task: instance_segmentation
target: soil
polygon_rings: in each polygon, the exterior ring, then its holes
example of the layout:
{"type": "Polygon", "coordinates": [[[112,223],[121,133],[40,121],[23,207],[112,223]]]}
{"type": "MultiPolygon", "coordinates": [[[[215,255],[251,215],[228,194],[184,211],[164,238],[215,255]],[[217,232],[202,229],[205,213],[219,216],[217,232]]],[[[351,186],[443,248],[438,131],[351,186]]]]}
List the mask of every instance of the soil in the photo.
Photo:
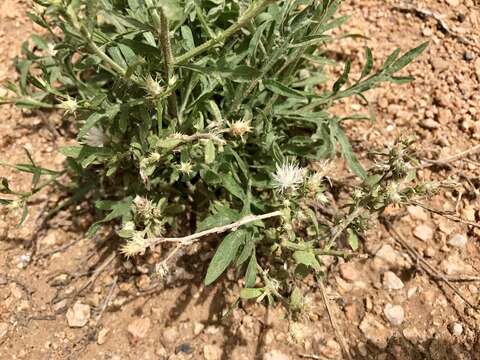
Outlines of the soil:
{"type": "MultiPolygon", "coordinates": [[[[281,306],[267,308],[261,304],[247,303],[227,313],[239,289],[233,272],[211,287],[202,286],[203,262],[193,263],[187,255],[180,257],[177,270],[164,284],[150,274],[156,259],[149,259],[141,264],[118,258],[108,263],[108,233],[88,240],[83,235],[90,218],[86,208],[65,209],[57,213],[45,227],[41,226],[44,213],[61,199],[45,190],[36,197],[23,227],[15,228],[19,215],[1,211],[0,219],[0,359],[302,359],[342,359],[341,348],[329,321],[319,290],[314,287],[308,292],[306,312],[296,321],[289,320],[281,306]],[[38,241],[36,261],[27,266],[32,240],[38,241]],[[86,282],[101,264],[106,265],[93,284],[86,282]],[[67,299],[84,287],[74,304],[67,299]]],[[[480,312],[466,303],[479,304],[480,234],[480,154],[476,153],[445,165],[426,168],[419,172],[423,180],[451,180],[457,185],[421,202],[425,207],[436,209],[437,213],[412,205],[406,209],[388,208],[394,228],[417,255],[412,255],[383,225],[372,227],[362,239],[361,255],[345,263],[326,258],[326,291],[338,326],[355,359],[480,359],[480,312]],[[448,282],[426,270],[425,262],[447,276],[448,282]],[[459,290],[456,294],[448,284],[459,290]]],[[[342,30],[364,36],[343,39],[336,51],[355,60],[354,68],[357,72],[364,60],[363,44],[373,49],[377,66],[396,47],[406,50],[424,41],[430,42],[427,52],[403,73],[415,76],[415,82],[407,85],[385,85],[367,94],[376,115],[376,123],[354,122],[348,124],[348,132],[360,154],[392,144],[398,136],[408,133],[416,136],[418,153],[425,159],[442,159],[480,144],[480,4],[472,0],[432,0],[413,5],[417,10],[400,10],[397,3],[374,0],[347,0],[340,11],[353,16],[342,30]]],[[[12,106],[1,106],[0,138],[1,160],[12,164],[28,162],[24,148],[29,150],[40,165],[59,170],[64,158],[55,150],[65,142],[65,134],[52,131],[59,117],[54,114],[18,110],[12,106]]],[[[17,79],[11,59],[20,53],[21,45],[36,29],[25,15],[30,1],[3,0],[0,5],[0,81],[17,79]]],[[[1,166],[0,175],[8,178],[13,189],[28,189],[31,178],[1,166]]],[[[360,111],[358,103],[350,101],[335,108],[339,113],[360,111]]]]}

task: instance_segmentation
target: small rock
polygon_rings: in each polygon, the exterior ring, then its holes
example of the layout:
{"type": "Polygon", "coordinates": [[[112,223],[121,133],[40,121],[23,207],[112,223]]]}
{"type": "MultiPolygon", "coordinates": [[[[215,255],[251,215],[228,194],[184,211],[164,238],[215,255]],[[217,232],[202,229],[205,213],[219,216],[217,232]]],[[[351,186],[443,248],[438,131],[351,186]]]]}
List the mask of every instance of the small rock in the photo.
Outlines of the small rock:
{"type": "Polygon", "coordinates": [[[359,352],[361,356],[366,357],[368,354],[368,352],[366,344],[362,342],[359,342],[357,346],[358,352],[359,352]]]}
{"type": "Polygon", "coordinates": [[[30,254],[23,254],[17,257],[17,267],[21,269],[25,268],[29,263],[31,259],[31,258],[30,254]]]}
{"type": "Polygon", "coordinates": [[[430,247],[429,246],[426,250],[425,248],[424,255],[429,258],[433,258],[435,255],[436,254],[435,249],[434,249],[430,247]]]}
{"type": "Polygon", "coordinates": [[[477,57],[476,61],[475,59],[475,65],[474,65],[477,78],[478,81],[480,81],[480,57],[477,57]]]}
{"type": "Polygon", "coordinates": [[[330,339],[326,342],[325,346],[322,346],[320,351],[322,355],[328,359],[341,359],[342,357],[342,351],[340,345],[335,340],[331,339],[330,339]]]}
{"type": "Polygon", "coordinates": [[[376,346],[381,349],[385,349],[388,344],[388,340],[391,334],[389,329],[386,327],[371,314],[367,313],[360,324],[359,327],[365,338],[371,342],[376,346]]]}
{"type": "Polygon", "coordinates": [[[354,281],[358,280],[359,276],[359,273],[355,267],[354,264],[350,263],[344,263],[339,265],[339,270],[340,274],[345,280],[353,282],[354,281]]]}
{"type": "Polygon", "coordinates": [[[175,343],[178,340],[179,334],[176,328],[174,327],[167,327],[163,332],[163,339],[166,343],[167,344],[171,345],[175,343]]]}
{"type": "Polygon", "coordinates": [[[204,345],[203,349],[204,359],[207,360],[220,360],[222,356],[222,351],[220,347],[216,345],[212,345],[208,344],[204,345]]]}
{"type": "Polygon", "coordinates": [[[23,297],[23,292],[21,288],[15,283],[10,283],[9,287],[11,295],[16,299],[19,300],[23,297]]]}
{"type": "Polygon", "coordinates": [[[420,126],[425,129],[432,130],[436,129],[439,127],[439,123],[434,120],[430,118],[428,118],[421,120],[419,123],[420,126]]]}
{"type": "Polygon", "coordinates": [[[0,345],[6,337],[8,333],[9,327],[7,323],[3,322],[1,322],[0,325],[0,345]]]}
{"type": "Polygon", "coordinates": [[[69,277],[67,274],[60,274],[58,275],[52,279],[51,284],[53,286],[60,286],[65,285],[68,283],[69,277]]]}
{"type": "Polygon", "coordinates": [[[463,331],[463,326],[459,323],[452,323],[451,325],[450,323],[449,329],[452,335],[456,336],[457,337],[462,335],[463,331]]]}
{"type": "Polygon", "coordinates": [[[467,242],[467,238],[465,235],[461,234],[454,234],[449,238],[448,243],[448,245],[459,248],[462,248],[466,246],[467,242]]]}
{"type": "MultiPolygon", "coordinates": [[[[448,69],[449,67],[449,63],[446,61],[440,58],[436,57],[432,57],[430,60],[430,62],[434,70],[438,72],[442,72],[448,69]]],[[[429,35],[423,35],[426,36],[430,36],[431,34],[429,35]]]]}
{"type": "Polygon", "coordinates": [[[67,306],[68,303],[66,299],[64,299],[52,305],[52,308],[56,314],[58,314],[65,310],[67,306]]]}
{"type": "Polygon", "coordinates": [[[193,351],[193,349],[190,343],[182,343],[176,348],[175,352],[178,353],[191,354],[193,351]]]}
{"type": "Polygon", "coordinates": [[[97,339],[97,343],[100,345],[103,345],[107,340],[107,336],[110,330],[107,328],[102,328],[98,333],[97,339]]]}
{"type": "Polygon", "coordinates": [[[193,326],[193,332],[195,336],[197,336],[202,332],[205,327],[205,325],[199,322],[195,322],[193,326]]]}
{"type": "Polygon", "coordinates": [[[138,318],[133,321],[128,325],[127,330],[129,334],[135,341],[143,338],[146,337],[151,326],[151,322],[150,318],[138,318]]]}
{"type": "Polygon", "coordinates": [[[401,325],[403,323],[404,319],[404,311],[402,307],[398,305],[393,305],[389,303],[385,306],[384,310],[384,314],[386,318],[392,325],[397,326],[401,325]]]}
{"type": "Polygon", "coordinates": [[[289,356],[283,353],[278,350],[272,350],[267,353],[264,354],[263,359],[264,360],[288,360],[290,359],[289,356]]]}
{"type": "Polygon", "coordinates": [[[433,239],[434,232],[432,228],[427,225],[423,224],[421,224],[415,228],[413,233],[415,237],[416,237],[421,240],[426,241],[433,239]]]}
{"type": "Polygon", "coordinates": [[[385,244],[381,246],[381,247],[376,253],[374,258],[386,262],[392,265],[396,265],[399,255],[390,245],[386,244],[385,244]]]}
{"type": "Polygon", "coordinates": [[[432,29],[428,27],[424,27],[423,29],[422,27],[422,35],[426,37],[429,37],[433,35],[433,33],[432,29]]]}
{"type": "Polygon", "coordinates": [[[72,327],[81,327],[85,326],[90,318],[90,306],[79,302],[78,302],[73,305],[73,307],[69,308],[66,314],[66,318],[69,326],[72,327]]]}
{"type": "Polygon", "coordinates": [[[452,254],[442,261],[440,265],[441,269],[448,275],[462,274],[465,275],[471,275],[475,274],[475,271],[471,265],[467,264],[456,254],[452,254]]]}
{"type": "Polygon", "coordinates": [[[464,60],[466,61],[470,61],[474,60],[475,57],[473,53],[469,51],[465,51],[463,55],[464,60]]]}
{"type": "Polygon", "coordinates": [[[418,329],[414,327],[409,327],[411,328],[405,328],[402,332],[403,336],[408,340],[413,342],[417,342],[421,339],[422,339],[421,335],[418,329]]]}
{"type": "Polygon", "coordinates": [[[383,285],[385,289],[390,290],[397,290],[401,289],[405,286],[404,285],[401,279],[394,273],[390,271],[388,271],[384,273],[383,278],[383,285]]]}
{"type": "Polygon", "coordinates": [[[428,213],[422,208],[423,207],[410,205],[410,206],[407,207],[407,211],[412,218],[417,220],[426,221],[428,220],[428,213]]]}

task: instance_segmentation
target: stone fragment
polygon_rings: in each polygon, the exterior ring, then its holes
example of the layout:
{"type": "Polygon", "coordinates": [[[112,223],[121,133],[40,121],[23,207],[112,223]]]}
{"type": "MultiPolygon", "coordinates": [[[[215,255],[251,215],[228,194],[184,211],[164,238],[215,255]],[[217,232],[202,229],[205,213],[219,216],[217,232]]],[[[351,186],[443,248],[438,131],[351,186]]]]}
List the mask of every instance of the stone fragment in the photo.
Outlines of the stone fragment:
{"type": "Polygon", "coordinates": [[[390,271],[388,271],[384,273],[383,278],[383,285],[385,289],[390,290],[398,290],[403,289],[404,285],[401,279],[394,273],[390,271]]]}
{"type": "Polygon", "coordinates": [[[365,337],[369,341],[379,348],[383,350],[387,347],[389,338],[390,338],[391,334],[390,330],[379,321],[371,314],[367,313],[360,324],[359,327],[362,333],[365,337]]]}
{"type": "Polygon", "coordinates": [[[97,339],[97,343],[100,345],[103,345],[107,340],[107,336],[110,331],[108,328],[102,328],[98,333],[97,339]]]}
{"type": "Polygon", "coordinates": [[[428,214],[422,207],[418,206],[411,205],[407,207],[407,211],[412,218],[416,220],[427,221],[429,217],[428,214]]]}
{"type": "Polygon", "coordinates": [[[151,322],[150,318],[139,318],[134,320],[128,325],[127,330],[129,334],[132,338],[133,340],[137,340],[145,338],[149,331],[151,326],[151,322]]]}
{"type": "Polygon", "coordinates": [[[81,327],[85,326],[90,318],[90,306],[79,302],[76,302],[72,307],[67,310],[66,316],[67,322],[70,327],[81,327]]]}
{"type": "Polygon", "coordinates": [[[416,227],[413,232],[414,236],[421,240],[426,241],[433,239],[434,232],[432,228],[430,226],[423,224],[421,224],[416,227]]]}
{"type": "Polygon", "coordinates": [[[457,337],[462,335],[463,331],[463,327],[462,324],[458,323],[455,322],[455,323],[450,324],[449,329],[452,335],[457,337]]]}
{"type": "Polygon", "coordinates": [[[285,354],[278,350],[272,350],[264,354],[263,359],[264,360],[288,360],[290,359],[288,355],[285,354]]]}
{"type": "Polygon", "coordinates": [[[399,305],[393,305],[389,303],[385,306],[384,310],[384,314],[386,318],[392,325],[397,326],[401,325],[403,323],[405,315],[404,312],[403,308],[399,305]]]}
{"type": "Polygon", "coordinates": [[[461,248],[465,247],[467,243],[467,238],[465,235],[461,234],[454,234],[449,238],[448,243],[448,245],[453,246],[451,247],[461,248]]]}
{"type": "Polygon", "coordinates": [[[218,345],[214,345],[206,344],[208,345],[204,345],[203,349],[204,359],[207,360],[220,360],[222,356],[222,350],[218,345]]]}
{"type": "Polygon", "coordinates": [[[346,280],[351,282],[355,281],[359,279],[359,273],[357,269],[355,267],[353,263],[343,263],[339,265],[339,271],[342,278],[346,280]]]}

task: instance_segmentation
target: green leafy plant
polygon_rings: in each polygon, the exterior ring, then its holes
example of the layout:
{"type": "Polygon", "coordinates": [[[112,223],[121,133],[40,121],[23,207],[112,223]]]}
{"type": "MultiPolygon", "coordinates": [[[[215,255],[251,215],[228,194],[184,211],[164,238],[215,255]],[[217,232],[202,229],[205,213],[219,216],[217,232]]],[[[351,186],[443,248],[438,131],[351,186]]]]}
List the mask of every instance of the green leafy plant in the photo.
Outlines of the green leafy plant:
{"type": "Polygon", "coordinates": [[[335,17],[340,0],[36,0],[37,8],[28,15],[46,31],[41,35],[36,34],[23,47],[23,56],[16,61],[20,77],[18,84],[5,84],[13,95],[0,101],[24,107],[63,111],[63,124],[73,124],[77,130],[77,144],[60,150],[67,157],[64,172],[39,168],[29,154],[31,165],[15,165],[17,170],[31,172],[34,179],[31,192],[15,193],[4,178],[0,191],[10,196],[0,201],[12,208],[27,207],[28,199],[46,185],[57,184],[68,175],[68,188],[75,200],[95,204],[100,219],[90,227],[89,236],[112,222],[119,224],[120,249],[127,257],[138,256],[161,245],[172,250],[157,267],[159,274],[168,272],[179,249],[214,234],[223,236],[207,270],[205,284],[212,284],[231,265],[244,270],[245,284],[240,297],[285,301],[285,295],[292,294],[290,304],[296,309],[299,305],[298,280],[312,273],[321,275],[321,254],[345,256],[346,252],[337,250],[337,240],[344,235],[354,251],[359,247],[358,236],[365,225],[365,219],[388,205],[431,190],[412,185],[415,175],[407,141],[401,141],[368,172],[357,159],[342,126],[348,119],[369,119],[366,115],[356,114],[340,117],[331,114],[328,109],[343,98],[355,96],[367,103],[364,93],[384,82],[405,83],[412,79],[396,75],[426,48],[426,43],[403,54],[396,49],[378,69],[374,69],[371,49],[366,48],[366,61],[360,75],[351,76],[351,62],[347,61],[339,78],[332,82],[326,70],[336,65],[325,50],[337,40],[330,31],[346,22],[348,17],[335,17]],[[332,188],[328,181],[329,171],[338,164],[338,151],[361,182],[344,195],[344,212],[330,207],[332,188]]]}

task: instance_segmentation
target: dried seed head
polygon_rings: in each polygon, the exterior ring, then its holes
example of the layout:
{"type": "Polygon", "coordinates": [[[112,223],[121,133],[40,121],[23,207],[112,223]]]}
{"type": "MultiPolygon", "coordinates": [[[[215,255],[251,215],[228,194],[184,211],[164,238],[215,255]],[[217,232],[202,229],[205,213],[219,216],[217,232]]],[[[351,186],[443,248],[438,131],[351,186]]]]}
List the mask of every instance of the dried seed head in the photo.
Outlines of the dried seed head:
{"type": "Polygon", "coordinates": [[[149,161],[153,163],[160,161],[161,157],[161,155],[157,152],[153,152],[148,158],[149,161]]]}
{"type": "Polygon", "coordinates": [[[252,131],[252,127],[250,125],[250,121],[241,120],[239,121],[229,123],[229,128],[231,133],[236,136],[243,138],[243,134],[244,135],[251,132],[252,131]]]}
{"type": "Polygon", "coordinates": [[[75,114],[78,109],[78,103],[76,100],[69,97],[68,96],[67,100],[61,102],[58,106],[65,111],[65,114],[75,114]]]}
{"type": "Polygon", "coordinates": [[[178,165],[178,170],[182,173],[186,175],[189,175],[193,170],[193,165],[188,161],[184,162],[181,162],[179,166],[178,165]]]}
{"type": "Polygon", "coordinates": [[[94,126],[90,129],[89,130],[85,136],[83,137],[82,142],[87,145],[93,147],[104,147],[105,144],[107,139],[102,129],[99,127],[94,126]]]}
{"type": "Polygon", "coordinates": [[[140,212],[144,212],[150,208],[150,201],[146,198],[145,198],[138,195],[134,198],[133,202],[137,211],[140,212]]]}
{"type": "Polygon", "coordinates": [[[304,169],[300,167],[292,161],[291,163],[287,162],[279,166],[277,163],[276,171],[273,175],[274,182],[278,190],[282,193],[288,190],[293,191],[297,189],[299,185],[303,182],[304,178],[304,169]]]}
{"type": "Polygon", "coordinates": [[[151,75],[148,75],[145,81],[145,88],[149,94],[151,98],[156,98],[162,94],[163,92],[163,88],[158,81],[154,80],[151,75]]]}
{"type": "Polygon", "coordinates": [[[402,197],[400,193],[400,188],[399,184],[395,182],[391,182],[388,186],[386,190],[387,190],[387,194],[391,202],[396,204],[401,202],[402,201],[402,197]]]}
{"type": "Polygon", "coordinates": [[[135,232],[132,238],[125,243],[121,248],[120,250],[127,258],[130,257],[140,254],[144,253],[148,245],[147,246],[147,241],[145,240],[144,235],[142,232],[135,232]]]}
{"type": "Polygon", "coordinates": [[[133,221],[129,221],[127,222],[123,225],[122,230],[127,231],[134,231],[136,227],[134,222],[133,221]]]}

